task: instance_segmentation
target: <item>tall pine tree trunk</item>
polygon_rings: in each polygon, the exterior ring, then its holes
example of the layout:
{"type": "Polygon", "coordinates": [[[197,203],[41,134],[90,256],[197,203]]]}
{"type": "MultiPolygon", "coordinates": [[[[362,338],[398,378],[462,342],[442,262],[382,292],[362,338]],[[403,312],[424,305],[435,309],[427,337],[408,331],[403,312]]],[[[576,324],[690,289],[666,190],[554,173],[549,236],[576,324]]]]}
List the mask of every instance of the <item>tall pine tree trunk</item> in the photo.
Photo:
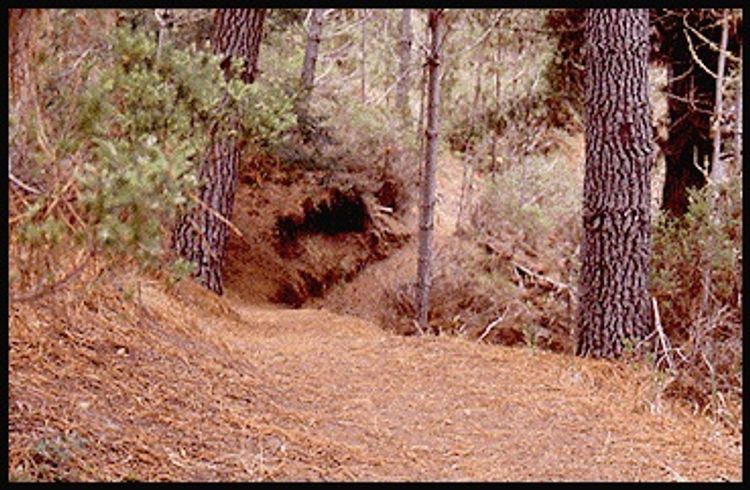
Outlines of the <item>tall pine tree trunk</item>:
{"type": "Polygon", "coordinates": [[[652,311],[648,288],[650,265],[650,168],[654,156],[648,81],[649,19],[647,9],[591,9],[587,11],[586,36],[588,55],[586,65],[586,155],[583,210],[583,239],[581,249],[582,266],[579,285],[578,354],[599,357],[618,357],[630,342],[632,346],[652,332],[652,311]]]}
{"type": "Polygon", "coordinates": [[[410,81],[409,72],[411,60],[412,31],[411,22],[411,9],[403,9],[399,26],[399,71],[397,80],[396,95],[396,107],[403,120],[408,123],[411,118],[411,111],[409,107],[408,93],[410,85],[410,81]]]}
{"type": "Polygon", "coordinates": [[[361,85],[360,90],[361,99],[364,104],[367,100],[366,67],[366,56],[367,34],[367,9],[363,9],[362,12],[363,18],[362,25],[360,53],[361,60],[361,85]]]}
{"type": "Polygon", "coordinates": [[[315,84],[315,65],[318,60],[318,49],[320,45],[320,38],[323,27],[323,15],[324,9],[311,9],[310,22],[307,32],[307,45],[305,48],[305,59],[302,65],[302,95],[300,99],[300,108],[305,111],[310,98],[310,94],[315,84]]]}
{"type": "Polygon", "coordinates": [[[428,314],[429,310],[429,296],[431,284],[431,274],[433,223],[436,183],[436,166],[439,120],[440,80],[440,52],[442,44],[443,14],[442,10],[430,10],[428,23],[432,34],[431,39],[431,47],[427,62],[429,73],[428,98],[425,162],[421,182],[421,200],[419,224],[418,272],[417,283],[418,307],[418,315],[417,322],[422,333],[429,332],[428,314]]]}
{"type": "MultiPolygon", "coordinates": [[[[179,219],[173,232],[173,246],[177,253],[195,266],[194,274],[201,284],[219,295],[223,294],[222,272],[228,231],[226,221],[231,219],[237,182],[237,170],[240,154],[236,138],[219,136],[213,129],[210,147],[200,170],[201,187],[199,193],[201,205],[179,219]]],[[[246,62],[241,78],[249,84],[255,79],[265,11],[261,9],[218,9],[215,16],[212,37],[212,45],[215,53],[226,55],[222,65],[227,75],[233,58],[240,57],[246,62]]]]}

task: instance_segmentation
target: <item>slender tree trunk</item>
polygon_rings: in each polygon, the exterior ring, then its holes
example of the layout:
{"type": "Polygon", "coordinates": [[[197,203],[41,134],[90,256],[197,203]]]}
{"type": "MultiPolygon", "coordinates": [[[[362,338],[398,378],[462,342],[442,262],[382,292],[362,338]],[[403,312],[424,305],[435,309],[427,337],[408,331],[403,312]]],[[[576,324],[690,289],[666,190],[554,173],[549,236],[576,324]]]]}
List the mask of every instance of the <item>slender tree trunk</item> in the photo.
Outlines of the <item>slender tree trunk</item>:
{"type": "MultiPolygon", "coordinates": [[[[497,42],[498,44],[493,51],[494,83],[494,95],[495,117],[499,117],[500,80],[499,73],[499,54],[501,34],[498,31],[497,42]]],[[[492,158],[491,171],[491,176],[494,183],[497,170],[497,145],[498,135],[496,129],[493,127],[492,135],[491,158],[492,158]]]]}
{"type": "Polygon", "coordinates": [[[172,9],[155,9],[155,16],[159,23],[159,27],[157,35],[157,39],[156,62],[159,63],[163,47],[166,43],[168,34],[174,23],[174,14],[172,9]]]}
{"type": "Polygon", "coordinates": [[[308,35],[306,48],[301,77],[301,81],[305,96],[309,96],[309,92],[313,89],[314,85],[315,69],[321,37],[323,20],[323,15],[324,9],[311,9],[310,23],[308,31],[308,35]]]}
{"type": "MultiPolygon", "coordinates": [[[[237,181],[237,170],[240,154],[236,138],[218,136],[215,126],[212,131],[211,144],[200,170],[201,187],[198,195],[203,204],[179,219],[173,232],[173,246],[177,253],[195,266],[194,274],[200,283],[219,295],[223,294],[222,268],[224,260],[227,235],[228,230],[225,220],[231,220],[237,181]]],[[[247,84],[255,80],[265,9],[219,9],[215,14],[212,37],[214,53],[225,55],[222,65],[228,75],[232,57],[240,57],[246,62],[241,77],[247,84]]]]}
{"type": "MultiPolygon", "coordinates": [[[[424,155],[424,140],[425,132],[424,128],[425,120],[425,112],[427,93],[427,83],[428,69],[427,64],[424,64],[421,71],[420,92],[420,105],[419,116],[417,126],[417,138],[419,146],[419,155],[424,155]]],[[[430,34],[430,28],[428,23],[426,22],[424,34],[424,46],[428,45],[430,34]]],[[[421,172],[420,174],[420,183],[421,181],[421,172]]]]}
{"type": "Polygon", "coordinates": [[[399,26],[399,72],[397,80],[396,95],[396,106],[397,110],[406,124],[411,120],[411,111],[409,105],[408,94],[410,86],[410,81],[409,72],[411,61],[412,31],[411,22],[411,9],[402,9],[401,18],[399,26]]]}
{"type": "Polygon", "coordinates": [[[728,39],[728,13],[726,8],[722,21],[722,33],[718,61],[714,108],[714,119],[712,127],[713,137],[713,149],[710,178],[712,182],[717,184],[724,180],[726,174],[724,162],[721,159],[721,122],[723,114],[723,88],[726,54],[728,39]]]}
{"type": "Polygon", "coordinates": [[[586,154],[583,211],[583,239],[581,247],[581,273],[579,283],[578,354],[596,357],[616,357],[621,355],[626,345],[635,345],[652,331],[652,308],[648,290],[650,266],[650,169],[654,156],[648,81],[649,19],[647,9],[591,9],[587,11],[586,26],[587,57],[586,68],[586,154]]]}
{"type": "Polygon", "coordinates": [[[735,111],[734,154],[734,160],[736,169],[740,169],[742,166],[742,115],[743,108],[742,93],[742,46],[741,43],[739,53],[740,63],[738,71],[738,85],[736,95],[735,111]]]}
{"type": "MultiPolygon", "coordinates": [[[[725,179],[726,174],[725,163],[721,158],[721,122],[723,114],[723,88],[726,54],[728,38],[728,9],[725,9],[722,21],[722,33],[720,45],[720,51],[717,64],[716,92],[714,106],[714,119],[712,127],[713,137],[713,151],[709,183],[711,214],[711,220],[715,226],[718,226],[720,219],[718,204],[719,187],[725,179]]],[[[704,315],[708,313],[710,300],[710,293],[712,285],[712,266],[715,255],[716,245],[713,233],[708,238],[703,254],[703,262],[701,309],[704,315]]]]}
{"type": "Polygon", "coordinates": [[[298,101],[297,111],[298,123],[304,134],[307,132],[310,126],[309,122],[309,105],[311,94],[314,88],[315,70],[321,38],[324,9],[310,9],[308,33],[307,41],[301,76],[301,80],[302,92],[298,101]]]}
{"type": "Polygon", "coordinates": [[[443,12],[439,10],[430,10],[428,22],[432,34],[430,54],[427,59],[429,70],[428,104],[427,115],[428,120],[426,133],[427,143],[423,176],[421,184],[421,199],[419,229],[419,247],[417,287],[418,301],[418,315],[417,322],[422,333],[430,331],[428,319],[429,305],[429,296],[431,284],[431,271],[433,224],[436,184],[436,165],[439,122],[440,78],[441,51],[443,30],[443,12]]]}
{"type": "Polygon", "coordinates": [[[722,28],[708,9],[682,9],[674,13],[683,18],[670,36],[667,49],[669,53],[668,94],[667,102],[669,118],[668,140],[664,149],[666,169],[661,208],[673,217],[681,217],[687,212],[689,203],[688,190],[703,188],[707,182],[706,176],[701,168],[710,166],[713,148],[711,135],[713,107],[715,99],[715,78],[701,67],[695,58],[699,58],[704,66],[717,67],[718,54],[714,48],[702,41],[682,25],[683,21],[699,31],[718,46],[722,28]]]}
{"type": "Polygon", "coordinates": [[[364,104],[367,101],[366,68],[366,53],[367,31],[367,9],[363,9],[362,11],[364,18],[362,22],[361,43],[361,99],[364,104]]]}

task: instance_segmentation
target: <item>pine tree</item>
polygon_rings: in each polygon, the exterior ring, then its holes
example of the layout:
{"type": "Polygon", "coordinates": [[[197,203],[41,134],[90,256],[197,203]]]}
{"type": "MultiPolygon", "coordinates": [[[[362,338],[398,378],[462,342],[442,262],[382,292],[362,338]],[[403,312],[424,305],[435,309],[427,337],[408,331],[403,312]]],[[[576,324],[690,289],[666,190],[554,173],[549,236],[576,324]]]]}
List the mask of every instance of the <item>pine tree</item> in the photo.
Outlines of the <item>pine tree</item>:
{"type": "Polygon", "coordinates": [[[418,316],[417,320],[420,330],[424,333],[429,330],[428,315],[431,274],[433,224],[436,182],[436,164],[439,120],[440,80],[441,51],[443,31],[444,13],[440,10],[432,9],[429,14],[428,24],[431,32],[431,46],[427,61],[429,73],[427,119],[425,162],[421,183],[421,200],[419,224],[418,275],[417,287],[418,301],[418,316]]]}
{"type": "Polygon", "coordinates": [[[650,169],[654,156],[648,81],[649,25],[648,11],[644,9],[592,9],[587,12],[586,25],[587,50],[585,107],[586,121],[586,157],[583,208],[583,241],[581,247],[581,272],[579,284],[578,354],[599,357],[618,357],[629,342],[637,343],[652,331],[652,312],[648,288],[651,250],[650,235],[650,169]]]}
{"type": "MultiPolygon", "coordinates": [[[[173,232],[173,246],[177,253],[195,266],[194,274],[200,283],[219,295],[223,294],[222,270],[228,232],[227,221],[231,219],[237,182],[237,170],[240,154],[236,137],[218,136],[215,125],[212,135],[210,147],[200,169],[201,188],[199,193],[200,205],[192,212],[180,217],[173,232]]],[[[228,76],[233,58],[241,58],[246,62],[241,77],[245,83],[252,83],[255,78],[265,13],[264,9],[218,9],[215,15],[211,42],[215,53],[226,55],[222,65],[228,76]]]]}

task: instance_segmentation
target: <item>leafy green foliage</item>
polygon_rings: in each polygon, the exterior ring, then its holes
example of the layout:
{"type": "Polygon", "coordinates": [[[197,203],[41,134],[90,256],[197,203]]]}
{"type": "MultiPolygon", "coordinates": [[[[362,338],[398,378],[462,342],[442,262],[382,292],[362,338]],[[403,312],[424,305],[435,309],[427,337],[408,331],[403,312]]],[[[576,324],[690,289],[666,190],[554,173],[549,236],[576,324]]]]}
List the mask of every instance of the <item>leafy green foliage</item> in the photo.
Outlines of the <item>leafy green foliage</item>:
{"type": "Polygon", "coordinates": [[[147,261],[162,255],[161,227],[190,205],[189,195],[199,184],[197,176],[202,157],[212,138],[223,138],[232,134],[257,147],[272,147],[293,123],[292,103],[275,84],[246,84],[238,78],[243,60],[234,60],[227,78],[220,65],[221,57],[195,48],[184,50],[165,45],[157,62],[155,41],[140,31],[117,29],[112,35],[111,65],[87,86],[80,98],[78,116],[80,133],[90,141],[90,160],[81,167],[77,177],[81,190],[81,200],[95,229],[97,242],[106,249],[135,254],[139,259],[147,261]]]}

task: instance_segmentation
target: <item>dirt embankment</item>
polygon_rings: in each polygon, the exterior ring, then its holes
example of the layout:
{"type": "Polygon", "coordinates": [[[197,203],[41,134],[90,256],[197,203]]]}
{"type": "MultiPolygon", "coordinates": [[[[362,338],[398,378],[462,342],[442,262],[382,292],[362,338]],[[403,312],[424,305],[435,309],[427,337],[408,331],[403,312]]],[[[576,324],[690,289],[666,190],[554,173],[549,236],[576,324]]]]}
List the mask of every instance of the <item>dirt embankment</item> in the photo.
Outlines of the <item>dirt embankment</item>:
{"type": "Polygon", "coordinates": [[[401,212],[393,196],[399,183],[387,178],[382,181],[355,174],[343,174],[336,176],[324,171],[297,173],[276,173],[258,185],[247,169],[237,193],[233,221],[245,237],[234,234],[229,238],[225,271],[227,286],[249,302],[274,303],[297,308],[312,298],[321,297],[332,285],[350,280],[367,265],[385,258],[408,240],[410,232],[400,220],[401,212]]]}

